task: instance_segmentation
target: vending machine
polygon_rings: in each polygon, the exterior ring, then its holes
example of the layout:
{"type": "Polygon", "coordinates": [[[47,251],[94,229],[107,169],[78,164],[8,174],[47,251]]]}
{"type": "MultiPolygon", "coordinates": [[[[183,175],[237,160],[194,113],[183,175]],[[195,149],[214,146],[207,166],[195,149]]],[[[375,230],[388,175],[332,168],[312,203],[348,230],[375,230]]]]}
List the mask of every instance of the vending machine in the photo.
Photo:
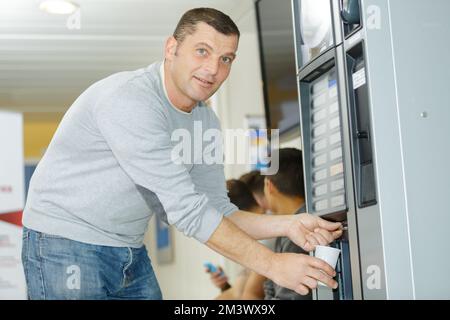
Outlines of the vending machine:
{"type": "Polygon", "coordinates": [[[450,66],[450,20],[445,16],[450,9],[450,2],[445,0],[428,1],[409,0],[292,0],[301,124],[302,144],[307,208],[310,213],[335,221],[342,221],[346,228],[343,237],[331,244],[342,251],[337,267],[338,290],[320,287],[313,292],[316,299],[409,299],[450,298],[450,274],[442,270],[450,270],[450,252],[447,248],[447,230],[450,226],[450,216],[445,199],[450,193],[450,168],[446,160],[449,155],[447,139],[450,135],[450,91],[446,87],[450,66]]]}

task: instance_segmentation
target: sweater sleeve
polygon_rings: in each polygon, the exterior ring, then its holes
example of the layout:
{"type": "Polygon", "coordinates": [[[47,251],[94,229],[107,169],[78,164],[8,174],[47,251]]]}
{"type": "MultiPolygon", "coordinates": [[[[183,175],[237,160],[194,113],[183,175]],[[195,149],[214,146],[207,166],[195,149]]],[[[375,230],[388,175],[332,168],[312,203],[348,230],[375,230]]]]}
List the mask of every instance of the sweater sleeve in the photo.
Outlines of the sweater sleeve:
{"type": "Polygon", "coordinates": [[[202,163],[194,165],[192,171],[192,177],[198,191],[207,195],[210,204],[225,216],[227,216],[239,210],[237,206],[231,203],[227,193],[226,184],[224,173],[223,156],[223,139],[219,121],[213,111],[209,109],[211,128],[215,130],[216,135],[208,136],[208,145],[203,148],[203,154],[204,160],[202,163]],[[213,154],[220,154],[212,161],[207,161],[206,158],[213,159],[213,154]]]}
{"type": "Polygon", "coordinates": [[[239,210],[236,205],[232,204],[227,194],[226,184],[223,169],[223,165],[217,164],[200,164],[194,166],[192,173],[194,174],[193,178],[195,182],[197,191],[206,195],[211,206],[212,206],[225,216],[227,216],[239,210]]]}
{"type": "Polygon", "coordinates": [[[216,208],[208,203],[208,198],[204,193],[197,191],[189,173],[184,165],[172,159],[172,149],[171,134],[168,120],[164,111],[164,107],[156,94],[150,95],[148,91],[132,85],[128,84],[117,88],[113,94],[106,98],[101,98],[96,105],[94,111],[94,117],[99,130],[117,161],[119,165],[135,184],[148,190],[156,195],[167,216],[167,221],[187,236],[195,238],[201,242],[206,242],[221,222],[223,216],[216,208]]]}

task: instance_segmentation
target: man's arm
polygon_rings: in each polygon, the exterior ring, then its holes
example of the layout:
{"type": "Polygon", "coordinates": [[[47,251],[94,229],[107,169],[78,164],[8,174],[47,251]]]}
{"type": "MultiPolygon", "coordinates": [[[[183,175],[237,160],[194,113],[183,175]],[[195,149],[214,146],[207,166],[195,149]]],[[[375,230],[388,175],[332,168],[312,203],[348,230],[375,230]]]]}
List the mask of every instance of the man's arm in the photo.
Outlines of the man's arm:
{"type": "Polygon", "coordinates": [[[258,214],[241,210],[239,210],[226,217],[229,219],[236,225],[254,239],[257,240],[275,238],[280,236],[284,236],[287,231],[287,227],[289,226],[290,216],[282,216],[262,214],[258,214]]]}
{"type": "MultiPolygon", "coordinates": [[[[342,234],[339,223],[331,223],[319,218],[304,214],[292,216],[292,215],[279,216],[263,215],[237,210],[237,207],[231,203],[226,193],[226,186],[223,168],[223,164],[216,163],[210,164],[203,163],[193,167],[192,174],[192,179],[198,192],[206,194],[211,205],[225,216],[230,218],[238,227],[255,239],[263,239],[274,238],[280,236],[287,236],[298,245],[308,251],[313,250],[317,244],[326,245],[342,234]]],[[[210,121],[213,128],[220,129],[220,123],[212,110],[210,113],[211,118],[210,121]]],[[[223,149],[220,147],[221,139],[215,142],[215,148],[209,149],[208,153],[223,149]]]]}
{"type": "Polygon", "coordinates": [[[296,244],[307,251],[313,251],[316,245],[327,245],[342,235],[341,223],[333,223],[310,214],[284,215],[263,215],[240,210],[226,217],[253,238],[257,240],[279,237],[288,237],[296,244]]]}
{"type": "Polygon", "coordinates": [[[272,280],[281,286],[289,288],[303,295],[308,294],[310,288],[316,288],[318,280],[333,288],[337,287],[337,282],[331,278],[335,275],[335,271],[325,261],[307,255],[286,253],[286,254],[275,253],[270,250],[252,238],[239,228],[229,218],[223,218],[220,224],[206,243],[208,247],[236,262],[272,280]],[[322,269],[325,273],[321,272],[322,269]]]}

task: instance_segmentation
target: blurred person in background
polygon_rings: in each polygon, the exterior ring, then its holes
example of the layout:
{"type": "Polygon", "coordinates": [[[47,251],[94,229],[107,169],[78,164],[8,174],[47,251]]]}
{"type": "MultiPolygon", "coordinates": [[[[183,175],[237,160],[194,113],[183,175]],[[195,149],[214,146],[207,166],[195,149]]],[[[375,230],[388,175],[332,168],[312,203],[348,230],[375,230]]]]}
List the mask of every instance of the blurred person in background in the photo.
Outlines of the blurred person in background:
{"type": "Polygon", "coordinates": [[[267,204],[267,200],[265,199],[264,190],[264,177],[259,170],[254,170],[242,175],[239,179],[245,183],[250,189],[256,201],[261,208],[268,214],[269,209],[267,204]]]}

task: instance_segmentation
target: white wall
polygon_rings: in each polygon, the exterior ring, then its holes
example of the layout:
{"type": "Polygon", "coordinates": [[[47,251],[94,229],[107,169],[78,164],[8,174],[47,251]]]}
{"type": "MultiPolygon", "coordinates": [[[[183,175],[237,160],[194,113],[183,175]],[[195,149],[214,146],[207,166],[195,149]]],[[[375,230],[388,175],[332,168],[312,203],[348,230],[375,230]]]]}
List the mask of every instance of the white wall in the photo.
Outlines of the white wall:
{"type": "Polygon", "coordinates": [[[205,300],[212,299],[220,293],[211,283],[208,276],[204,271],[203,263],[207,261],[224,266],[224,258],[196,240],[185,236],[172,227],[172,240],[174,252],[173,263],[167,264],[159,265],[157,261],[156,249],[155,224],[155,218],[153,218],[149,225],[149,230],[144,241],[147,247],[152,264],[160,284],[164,299],[201,299],[205,300]]]}
{"type": "MultiPolygon", "coordinates": [[[[222,124],[222,129],[235,128],[243,128],[245,115],[264,115],[264,109],[256,23],[253,1],[243,1],[233,17],[241,32],[241,36],[236,60],[233,64],[232,70],[228,79],[216,94],[213,100],[214,107],[222,124]]],[[[146,237],[145,242],[161,287],[165,299],[212,299],[220,292],[209,282],[209,276],[204,271],[203,264],[206,260],[224,266],[232,281],[241,268],[237,265],[227,260],[204,245],[173,230],[174,256],[173,263],[166,265],[158,265],[156,258],[155,223],[151,221],[146,237]]],[[[226,178],[237,177],[247,170],[246,165],[235,165],[225,167],[226,178]]]]}

